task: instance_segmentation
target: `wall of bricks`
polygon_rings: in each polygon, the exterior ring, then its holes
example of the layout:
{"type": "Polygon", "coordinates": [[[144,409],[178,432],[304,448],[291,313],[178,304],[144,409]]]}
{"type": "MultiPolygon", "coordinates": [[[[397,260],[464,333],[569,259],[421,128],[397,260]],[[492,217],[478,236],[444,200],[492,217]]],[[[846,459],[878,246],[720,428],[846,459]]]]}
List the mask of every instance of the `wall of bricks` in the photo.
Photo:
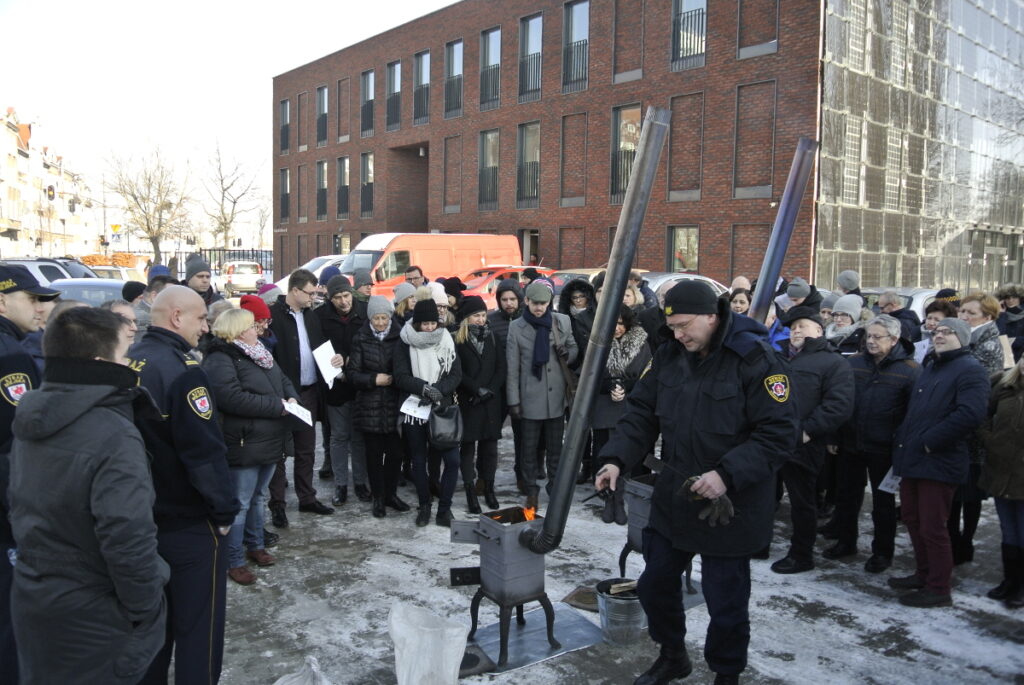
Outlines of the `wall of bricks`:
{"type": "MultiPolygon", "coordinates": [[[[609,202],[613,107],[635,104],[673,109],[671,141],[664,149],[638,250],[636,265],[659,272],[669,266],[671,225],[699,226],[699,272],[727,283],[737,274],[756,276],[799,136],[815,137],[817,124],[820,3],[809,0],[742,0],[708,2],[705,67],[671,71],[672,2],[668,0],[591,0],[588,86],[582,92],[563,94],[561,84],[564,3],[554,0],[465,0],[274,78],[273,181],[278,202],[278,168],[292,168],[291,219],[281,224],[275,207],[275,256],[282,271],[296,266],[297,235],[349,235],[353,248],[365,234],[387,231],[428,230],[447,232],[492,231],[515,234],[532,229],[540,231],[536,250],[546,266],[599,266],[607,260],[610,230],[617,224],[621,207],[609,202]],[[516,209],[516,126],[529,121],[541,122],[540,201],[537,209],[516,209]],[[543,14],[542,96],[537,102],[518,104],[519,19],[539,12],[543,14]],[[329,161],[328,221],[315,221],[315,208],[307,209],[308,223],[296,224],[295,171],[300,164],[311,174],[320,158],[329,161]],[[497,26],[502,30],[500,107],[480,112],[480,32],[497,26]],[[500,130],[498,210],[477,210],[479,131],[500,130]],[[444,120],[445,43],[461,38],[464,42],[463,116],[444,120]],[[430,122],[413,126],[413,54],[431,50],[430,122]],[[385,133],[386,63],[401,59],[401,129],[385,133]],[[376,72],[374,136],[359,137],[359,76],[370,68],[376,72]],[[359,218],[359,154],[375,152],[375,206],[372,218],[359,218]],[[352,161],[350,219],[335,220],[335,158],[348,155],[352,161]],[[770,185],[770,197],[733,199],[738,158],[743,174],[770,185]],[[738,60],[739,36],[746,42],[776,35],[773,18],[777,19],[778,52],[738,60]],[[324,147],[316,147],[316,87],[329,87],[328,137],[324,147]],[[286,155],[279,148],[280,100],[292,102],[291,143],[286,155]],[[753,98],[750,111],[736,111],[741,87],[774,95],[768,112],[762,108],[765,98],[753,98]],[[297,140],[296,104],[303,93],[303,141],[297,140]],[[563,197],[584,197],[580,202],[563,202],[563,197]]],[[[813,187],[808,186],[784,269],[785,276],[810,275],[813,258],[813,187]]],[[[313,177],[303,182],[305,203],[315,201],[313,177]]]]}

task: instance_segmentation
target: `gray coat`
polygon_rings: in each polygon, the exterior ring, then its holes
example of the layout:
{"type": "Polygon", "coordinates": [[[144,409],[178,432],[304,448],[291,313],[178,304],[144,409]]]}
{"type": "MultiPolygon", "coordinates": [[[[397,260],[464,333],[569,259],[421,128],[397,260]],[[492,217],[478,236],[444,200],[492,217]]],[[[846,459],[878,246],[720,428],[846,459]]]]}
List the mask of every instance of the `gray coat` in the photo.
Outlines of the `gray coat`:
{"type": "Polygon", "coordinates": [[[579,351],[572,333],[571,321],[567,315],[552,312],[551,356],[543,369],[539,379],[531,372],[535,334],[534,328],[522,316],[509,324],[506,354],[507,368],[506,392],[509,406],[520,405],[523,419],[544,420],[563,416],[567,403],[565,392],[565,379],[555,351],[556,347],[563,346],[568,354],[567,364],[573,363],[579,351]]]}
{"type": "Polygon", "coordinates": [[[133,422],[134,413],[148,411],[160,418],[158,411],[130,368],[104,362],[50,359],[42,387],[23,396],[13,426],[15,438],[11,454],[10,517],[19,548],[12,590],[12,614],[24,683],[136,683],[164,643],[165,615],[163,587],[169,577],[169,568],[157,551],[157,531],[152,512],[155,497],[144,444],[133,422]]]}

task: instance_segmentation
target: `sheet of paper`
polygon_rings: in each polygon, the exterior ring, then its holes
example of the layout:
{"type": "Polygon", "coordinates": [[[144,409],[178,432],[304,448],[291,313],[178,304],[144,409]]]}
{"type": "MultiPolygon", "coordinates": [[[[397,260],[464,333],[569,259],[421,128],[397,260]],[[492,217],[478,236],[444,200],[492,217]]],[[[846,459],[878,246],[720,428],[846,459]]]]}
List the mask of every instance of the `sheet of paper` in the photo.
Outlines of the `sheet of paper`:
{"type": "Polygon", "coordinates": [[[898,494],[901,477],[895,476],[891,466],[887,473],[878,487],[878,490],[892,494],[898,494]]]}
{"type": "Polygon", "coordinates": [[[297,403],[289,403],[284,404],[285,410],[294,415],[312,427],[313,424],[311,412],[297,403]]]}
{"type": "Polygon", "coordinates": [[[336,368],[332,366],[330,360],[336,353],[331,342],[328,340],[320,346],[313,350],[312,354],[322,376],[325,380],[329,390],[333,387],[335,378],[342,373],[343,368],[336,368]]]}
{"type": "Polygon", "coordinates": [[[431,404],[421,404],[418,396],[414,395],[410,395],[405,401],[401,407],[401,412],[418,419],[427,420],[430,414],[431,404]]]}

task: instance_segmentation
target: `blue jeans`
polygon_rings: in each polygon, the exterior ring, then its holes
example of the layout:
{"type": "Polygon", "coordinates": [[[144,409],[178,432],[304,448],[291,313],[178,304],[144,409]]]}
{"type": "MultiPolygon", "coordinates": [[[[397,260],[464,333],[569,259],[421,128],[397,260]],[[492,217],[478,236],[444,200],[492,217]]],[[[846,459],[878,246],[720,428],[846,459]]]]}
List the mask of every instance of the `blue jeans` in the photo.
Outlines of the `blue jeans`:
{"type": "Polygon", "coordinates": [[[1019,547],[1024,547],[1024,500],[1013,500],[995,497],[995,504],[1000,524],[1003,544],[1019,547]]]}
{"type": "Polygon", "coordinates": [[[229,471],[237,498],[242,505],[227,537],[228,549],[228,567],[233,568],[244,565],[243,540],[247,550],[254,551],[264,548],[263,532],[264,522],[263,494],[273,476],[276,464],[272,463],[258,466],[231,467],[229,471]]]}
{"type": "Polygon", "coordinates": [[[347,487],[349,483],[349,462],[351,462],[351,472],[354,485],[367,485],[368,477],[366,462],[366,450],[362,432],[355,429],[353,425],[353,414],[354,400],[340,406],[327,406],[327,416],[329,421],[331,437],[330,442],[330,461],[334,474],[335,485],[339,487],[347,487]]]}
{"type": "Polygon", "coordinates": [[[427,424],[417,424],[405,423],[402,427],[406,448],[412,463],[412,473],[420,506],[429,505],[431,500],[427,474],[427,461],[430,454],[436,455],[443,461],[444,467],[440,482],[441,489],[439,500],[438,512],[450,511],[454,492],[458,480],[460,467],[460,456],[458,446],[443,451],[437,450],[429,445],[429,428],[427,424]]]}

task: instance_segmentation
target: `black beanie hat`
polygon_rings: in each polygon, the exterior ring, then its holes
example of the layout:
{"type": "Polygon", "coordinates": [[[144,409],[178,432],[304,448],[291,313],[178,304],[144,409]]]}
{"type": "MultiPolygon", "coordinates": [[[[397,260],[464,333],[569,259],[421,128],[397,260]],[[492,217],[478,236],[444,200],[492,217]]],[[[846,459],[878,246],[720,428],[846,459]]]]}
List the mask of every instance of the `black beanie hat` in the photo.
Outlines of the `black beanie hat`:
{"type": "Polygon", "coordinates": [[[122,287],[122,298],[130,303],[143,294],[147,286],[143,283],[136,281],[126,281],[122,287]]]}
{"type": "Polygon", "coordinates": [[[462,300],[458,310],[458,316],[460,321],[468,317],[473,314],[481,311],[486,312],[487,308],[483,300],[480,296],[470,295],[472,296],[465,296],[462,300]]]}
{"type": "Polygon", "coordinates": [[[812,307],[802,306],[797,306],[792,308],[785,313],[784,323],[789,327],[799,319],[807,319],[816,323],[824,330],[825,326],[819,312],[812,307]]]}
{"type": "Polygon", "coordinates": [[[431,321],[435,322],[439,322],[439,311],[436,304],[433,299],[426,299],[417,302],[414,309],[413,316],[413,323],[419,323],[431,321]]]}
{"type": "Polygon", "coordinates": [[[703,281],[684,279],[671,288],[665,296],[665,303],[664,312],[667,317],[675,314],[684,314],[705,315],[718,313],[718,299],[712,288],[703,281]]]}

